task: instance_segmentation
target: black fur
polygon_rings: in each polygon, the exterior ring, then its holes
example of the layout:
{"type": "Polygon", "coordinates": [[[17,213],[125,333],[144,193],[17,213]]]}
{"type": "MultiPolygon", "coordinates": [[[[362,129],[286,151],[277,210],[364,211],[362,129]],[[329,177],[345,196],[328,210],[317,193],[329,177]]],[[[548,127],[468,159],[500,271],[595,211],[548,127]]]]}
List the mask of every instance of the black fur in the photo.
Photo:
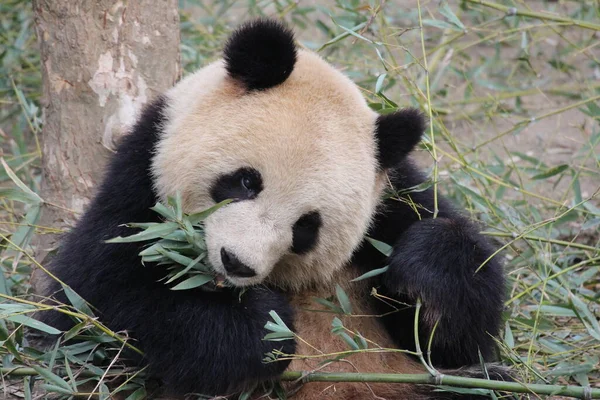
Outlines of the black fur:
{"type": "Polygon", "coordinates": [[[297,220],[292,229],[293,234],[292,251],[297,254],[304,254],[310,251],[317,244],[319,231],[322,224],[321,214],[317,211],[314,211],[303,215],[297,220]]]}
{"type": "Polygon", "coordinates": [[[382,169],[387,169],[392,168],[399,164],[413,149],[420,140],[426,126],[423,116],[417,109],[407,108],[385,115],[378,116],[376,130],[376,135],[378,147],[378,160],[382,169]]]}
{"type": "Polygon", "coordinates": [[[253,168],[247,167],[238,169],[232,173],[222,175],[211,185],[210,192],[212,199],[218,203],[227,199],[242,200],[250,200],[256,198],[263,188],[262,178],[260,172],[253,168]]]}
{"type": "MultiPolygon", "coordinates": [[[[291,340],[276,342],[260,340],[267,332],[263,327],[269,319],[268,311],[275,310],[288,326],[292,327],[292,310],[283,294],[263,288],[250,288],[240,298],[239,293],[228,290],[208,293],[200,290],[173,291],[157,280],[163,276],[164,268],[141,264],[138,254],[141,248],[140,244],[106,244],[103,240],[122,235],[131,235],[131,229],[121,225],[130,222],[145,222],[157,220],[157,214],[148,209],[156,203],[149,171],[152,154],[158,133],[158,126],[163,120],[164,101],[160,99],[146,109],[133,131],[121,143],[97,195],[75,228],[68,234],[51,266],[53,271],[81,296],[99,309],[100,319],[115,331],[128,330],[139,342],[139,347],[146,352],[145,362],[149,364],[149,372],[162,380],[169,393],[178,395],[193,392],[208,394],[223,394],[241,389],[250,384],[276,377],[287,367],[288,362],[262,363],[265,353],[280,348],[287,353],[294,353],[295,343],[291,340]]],[[[63,314],[47,312],[41,315],[41,319],[53,326],[66,331],[73,323],[63,314]]],[[[57,292],[58,300],[67,301],[55,282],[52,290],[57,292]]]]}
{"type": "MultiPolygon", "coordinates": [[[[422,300],[421,318],[419,322],[421,345],[426,346],[435,323],[439,319],[432,344],[432,360],[435,366],[452,368],[479,363],[479,350],[487,362],[495,358],[495,348],[492,336],[498,334],[505,291],[502,267],[496,258],[492,258],[476,273],[477,269],[495,250],[478,231],[477,227],[453,208],[445,199],[440,198],[438,219],[431,219],[434,207],[432,188],[422,192],[414,192],[404,196],[417,205],[417,213],[406,202],[391,198],[386,201],[369,234],[373,238],[393,245],[393,252],[387,260],[366,241],[355,255],[355,261],[366,269],[371,269],[389,265],[389,270],[374,282],[380,294],[392,297],[409,304],[415,304],[418,298],[422,300]]],[[[383,318],[384,324],[401,349],[415,349],[413,331],[415,311],[414,307],[400,307],[400,311],[383,318]]],[[[391,173],[391,181],[397,190],[405,189],[418,185],[425,180],[408,159],[404,159],[391,173]]],[[[389,306],[377,301],[382,312],[390,311],[389,306]]]]}
{"type": "Polygon", "coordinates": [[[224,51],[224,58],[226,62],[226,69],[231,77],[242,82],[248,90],[264,90],[278,85],[284,82],[292,72],[295,64],[297,55],[293,32],[288,29],[278,21],[265,19],[259,19],[243,25],[234,32],[226,44],[224,51]]]}

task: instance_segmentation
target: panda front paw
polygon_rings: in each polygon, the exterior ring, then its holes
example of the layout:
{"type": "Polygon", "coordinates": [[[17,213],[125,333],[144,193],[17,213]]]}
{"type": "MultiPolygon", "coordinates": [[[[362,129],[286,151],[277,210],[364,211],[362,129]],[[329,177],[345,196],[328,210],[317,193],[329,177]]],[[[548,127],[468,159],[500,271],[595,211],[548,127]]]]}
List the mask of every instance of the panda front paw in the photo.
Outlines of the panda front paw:
{"type": "Polygon", "coordinates": [[[486,357],[493,346],[491,336],[498,332],[504,294],[504,280],[501,265],[491,257],[494,249],[468,220],[460,218],[453,219],[438,218],[422,220],[410,226],[397,241],[388,260],[389,268],[381,281],[387,292],[414,305],[419,298],[422,304],[420,330],[426,343],[435,326],[433,350],[437,347],[447,360],[440,360],[442,364],[451,365],[466,361],[476,361],[478,347],[486,357]]]}

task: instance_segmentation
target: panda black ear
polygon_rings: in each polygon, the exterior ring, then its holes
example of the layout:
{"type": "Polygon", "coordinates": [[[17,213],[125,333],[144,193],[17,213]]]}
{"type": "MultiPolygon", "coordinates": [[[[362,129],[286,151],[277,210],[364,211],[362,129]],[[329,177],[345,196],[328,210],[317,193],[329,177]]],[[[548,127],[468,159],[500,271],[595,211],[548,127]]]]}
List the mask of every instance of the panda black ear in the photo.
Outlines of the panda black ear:
{"type": "Polygon", "coordinates": [[[392,168],[401,162],[413,149],[420,140],[423,133],[426,127],[425,119],[419,110],[408,108],[385,115],[378,116],[376,127],[377,149],[379,165],[383,169],[387,169],[392,168]]]}
{"type": "Polygon", "coordinates": [[[268,19],[258,19],[245,24],[235,30],[227,42],[224,51],[224,58],[229,76],[243,83],[248,90],[264,90],[280,84],[286,80],[292,72],[296,61],[297,55],[293,32],[276,20],[268,19]]]}

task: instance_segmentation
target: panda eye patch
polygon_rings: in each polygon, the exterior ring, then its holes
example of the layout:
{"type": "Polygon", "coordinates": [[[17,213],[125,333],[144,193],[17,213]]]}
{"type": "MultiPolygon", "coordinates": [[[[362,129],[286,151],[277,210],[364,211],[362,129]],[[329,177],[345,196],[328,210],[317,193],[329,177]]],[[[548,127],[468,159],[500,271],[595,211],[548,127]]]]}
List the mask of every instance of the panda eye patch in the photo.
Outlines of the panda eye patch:
{"type": "Polygon", "coordinates": [[[261,175],[255,168],[245,167],[228,174],[219,176],[211,187],[210,192],[212,199],[217,203],[227,199],[242,200],[250,200],[255,198],[261,192],[263,188],[261,175]]]}
{"type": "Polygon", "coordinates": [[[303,254],[308,252],[316,245],[320,228],[322,226],[322,222],[320,214],[318,211],[312,211],[301,216],[294,225],[292,230],[293,234],[292,251],[297,254],[303,254]]]}

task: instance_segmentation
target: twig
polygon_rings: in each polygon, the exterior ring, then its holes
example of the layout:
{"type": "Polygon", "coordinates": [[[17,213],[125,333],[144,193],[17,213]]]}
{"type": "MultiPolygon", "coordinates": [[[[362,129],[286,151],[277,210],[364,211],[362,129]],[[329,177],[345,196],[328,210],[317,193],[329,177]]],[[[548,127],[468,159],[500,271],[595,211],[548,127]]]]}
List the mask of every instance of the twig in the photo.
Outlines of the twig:
{"type": "Polygon", "coordinates": [[[539,19],[539,20],[561,22],[570,25],[574,25],[579,27],[596,31],[600,31],[600,25],[580,20],[578,20],[551,14],[524,10],[520,10],[515,7],[509,7],[495,3],[483,0],[464,0],[468,3],[477,4],[490,8],[505,12],[509,16],[518,16],[539,19]]]}

